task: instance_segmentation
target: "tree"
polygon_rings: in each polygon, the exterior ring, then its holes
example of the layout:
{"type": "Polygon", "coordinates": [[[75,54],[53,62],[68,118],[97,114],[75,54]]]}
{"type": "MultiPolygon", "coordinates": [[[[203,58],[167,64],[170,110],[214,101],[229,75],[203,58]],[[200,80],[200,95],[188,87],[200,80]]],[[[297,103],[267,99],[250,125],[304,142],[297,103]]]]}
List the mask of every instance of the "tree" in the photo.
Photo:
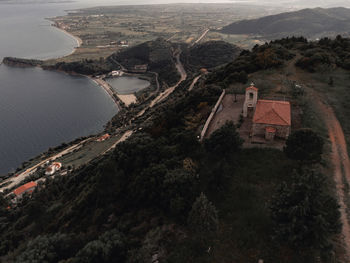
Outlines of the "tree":
{"type": "Polygon", "coordinates": [[[241,148],[243,142],[239,135],[233,122],[226,122],[221,128],[217,130],[211,135],[209,139],[205,140],[204,145],[206,151],[221,158],[222,157],[228,157],[232,154],[238,152],[241,148]]]}
{"type": "Polygon", "coordinates": [[[334,84],[334,80],[332,76],[330,76],[329,79],[328,84],[329,86],[333,86],[334,84]]]}
{"type": "Polygon", "coordinates": [[[239,94],[243,94],[244,90],[243,85],[236,84],[234,85],[233,84],[229,85],[230,92],[231,91],[232,91],[234,95],[234,102],[237,102],[237,95],[239,94]]]}
{"type": "Polygon", "coordinates": [[[321,160],[321,156],[323,152],[323,145],[324,143],[322,138],[310,129],[303,129],[295,132],[290,135],[286,143],[284,150],[288,158],[304,162],[311,162],[309,163],[318,162],[321,160]]]}
{"type": "Polygon", "coordinates": [[[339,233],[341,228],[339,207],[336,200],[326,193],[325,185],[325,177],[320,174],[316,174],[312,171],[306,170],[294,176],[290,184],[284,182],[278,188],[277,193],[273,196],[270,207],[272,218],[276,225],[275,230],[275,237],[280,240],[286,242],[296,248],[310,248],[325,249],[330,247],[329,239],[331,235],[339,233]]]}
{"type": "Polygon", "coordinates": [[[58,234],[50,235],[39,236],[28,243],[25,250],[16,258],[16,262],[42,262],[53,263],[58,262],[62,260],[70,258],[74,253],[74,246],[71,245],[74,241],[71,236],[65,234],[57,233],[58,234]]]}
{"type": "Polygon", "coordinates": [[[162,183],[161,192],[161,201],[165,209],[168,209],[174,215],[182,216],[188,213],[194,200],[198,193],[197,186],[198,180],[196,176],[183,169],[176,169],[167,172],[162,183]]]}
{"type": "Polygon", "coordinates": [[[122,262],[124,262],[126,254],[125,251],[124,238],[119,231],[114,229],[103,234],[96,240],[90,242],[83,248],[78,252],[74,262],[95,263],[122,262]]]}
{"type": "Polygon", "coordinates": [[[188,225],[195,235],[200,241],[204,242],[208,240],[216,233],[218,226],[218,215],[217,211],[215,207],[207,198],[202,192],[201,194],[196,200],[193,205],[188,217],[188,225]]]}
{"type": "Polygon", "coordinates": [[[0,211],[3,209],[7,208],[8,204],[7,200],[5,198],[1,192],[0,194],[0,211]]]}

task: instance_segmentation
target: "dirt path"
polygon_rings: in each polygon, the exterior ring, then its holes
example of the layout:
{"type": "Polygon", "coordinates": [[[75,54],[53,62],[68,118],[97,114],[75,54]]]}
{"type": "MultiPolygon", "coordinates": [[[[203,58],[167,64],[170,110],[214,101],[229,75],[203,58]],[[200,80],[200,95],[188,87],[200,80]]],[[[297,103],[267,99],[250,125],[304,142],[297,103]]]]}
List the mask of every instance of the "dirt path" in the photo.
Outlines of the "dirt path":
{"type": "Polygon", "coordinates": [[[131,130],[126,131],[123,135],[122,135],[120,139],[104,152],[100,155],[102,155],[110,151],[115,148],[118,144],[128,139],[133,133],[133,131],[131,130]]]}
{"type": "MultiPolygon", "coordinates": [[[[327,105],[321,95],[314,90],[310,90],[313,97],[317,99],[318,106],[322,113],[327,128],[332,150],[331,159],[334,171],[334,179],[340,208],[342,227],[342,234],[346,260],[345,262],[350,262],[350,226],[347,211],[347,201],[346,203],[348,193],[343,192],[346,188],[345,184],[350,184],[350,162],[347,149],[347,145],[342,127],[335,114],[331,106],[327,105]]],[[[312,84],[312,86],[323,85],[304,72],[297,69],[294,65],[295,61],[301,57],[298,54],[293,60],[289,62],[286,68],[291,75],[288,78],[303,84],[312,84]]]]}
{"type": "Polygon", "coordinates": [[[295,58],[288,62],[283,71],[271,78],[274,83],[281,83],[282,80],[287,79],[290,81],[294,81],[299,84],[306,87],[307,91],[311,95],[310,97],[315,99],[319,109],[322,113],[323,118],[328,131],[332,151],[330,156],[333,168],[335,185],[336,186],[337,196],[340,208],[342,227],[342,231],[341,235],[345,253],[345,258],[344,262],[350,262],[350,222],[349,224],[347,209],[350,204],[347,202],[349,193],[345,193],[346,184],[350,184],[350,162],[347,149],[347,145],[343,130],[331,106],[326,103],[327,99],[322,94],[318,93],[315,89],[307,88],[309,86],[316,87],[324,85],[325,84],[314,79],[312,75],[302,70],[295,67],[295,62],[301,57],[298,53],[295,58]]]}
{"type": "Polygon", "coordinates": [[[344,192],[345,186],[344,181],[346,181],[349,185],[350,181],[350,162],[347,149],[347,146],[342,128],[333,111],[331,107],[326,105],[320,101],[319,104],[320,108],[324,115],[329,134],[329,136],[332,146],[332,161],[334,168],[334,178],[336,185],[338,199],[340,207],[342,227],[342,237],[344,238],[344,242],[346,254],[347,259],[350,260],[350,226],[346,210],[347,209],[346,198],[347,193],[344,192]]]}

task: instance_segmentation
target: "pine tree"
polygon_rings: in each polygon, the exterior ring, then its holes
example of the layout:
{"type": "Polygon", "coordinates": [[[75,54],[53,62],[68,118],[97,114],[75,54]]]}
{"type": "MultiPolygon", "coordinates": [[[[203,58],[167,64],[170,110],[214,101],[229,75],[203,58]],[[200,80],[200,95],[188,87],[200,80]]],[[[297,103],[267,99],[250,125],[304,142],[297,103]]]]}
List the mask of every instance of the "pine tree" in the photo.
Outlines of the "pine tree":
{"type": "Polygon", "coordinates": [[[196,200],[193,205],[188,217],[188,224],[192,232],[193,231],[196,238],[203,242],[210,240],[215,234],[218,228],[218,213],[215,207],[207,198],[202,192],[201,194],[196,200]]]}

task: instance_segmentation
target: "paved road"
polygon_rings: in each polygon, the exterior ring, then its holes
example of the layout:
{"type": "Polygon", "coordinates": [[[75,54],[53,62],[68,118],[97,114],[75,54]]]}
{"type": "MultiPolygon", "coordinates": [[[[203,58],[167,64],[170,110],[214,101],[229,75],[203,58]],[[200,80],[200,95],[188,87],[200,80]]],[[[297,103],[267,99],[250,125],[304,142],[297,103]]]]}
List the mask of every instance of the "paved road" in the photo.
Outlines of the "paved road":
{"type": "Polygon", "coordinates": [[[118,144],[128,139],[133,133],[133,131],[131,130],[127,130],[129,131],[126,131],[118,141],[111,146],[111,147],[101,154],[102,155],[110,151],[115,148],[118,144]]]}
{"type": "Polygon", "coordinates": [[[53,161],[63,156],[76,150],[82,146],[82,144],[83,144],[89,140],[91,139],[89,138],[85,140],[68,148],[50,157],[49,157],[35,165],[29,168],[15,177],[11,177],[4,181],[3,183],[11,182],[11,183],[4,187],[0,188],[0,192],[2,192],[7,189],[9,189],[19,184],[20,183],[29,176],[30,176],[30,173],[42,165],[49,161],[53,161]]]}
{"type": "Polygon", "coordinates": [[[191,91],[194,87],[195,85],[202,76],[203,75],[200,75],[195,78],[194,79],[189,88],[188,91],[191,91]]]}
{"type": "Polygon", "coordinates": [[[167,89],[161,93],[154,99],[151,101],[150,105],[141,111],[137,114],[137,117],[139,117],[143,115],[147,109],[151,108],[158,103],[162,101],[170,95],[183,81],[187,79],[187,74],[182,64],[180,59],[181,51],[179,50],[177,50],[175,55],[176,61],[176,67],[181,76],[180,80],[173,86],[167,89]]]}
{"type": "Polygon", "coordinates": [[[210,30],[211,29],[206,29],[202,35],[190,46],[193,46],[199,43],[206,35],[210,30]]]}

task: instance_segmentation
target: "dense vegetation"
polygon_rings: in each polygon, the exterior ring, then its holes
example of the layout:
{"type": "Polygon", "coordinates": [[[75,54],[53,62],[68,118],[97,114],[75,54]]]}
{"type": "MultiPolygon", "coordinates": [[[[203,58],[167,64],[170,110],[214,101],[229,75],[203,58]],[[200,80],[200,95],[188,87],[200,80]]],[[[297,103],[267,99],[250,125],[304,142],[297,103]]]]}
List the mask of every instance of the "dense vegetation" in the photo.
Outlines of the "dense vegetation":
{"type": "Polygon", "coordinates": [[[127,68],[129,70],[133,70],[135,65],[147,65],[149,71],[153,71],[159,73],[159,77],[169,85],[175,84],[178,79],[178,73],[176,68],[173,54],[176,47],[172,43],[160,38],[153,41],[149,41],[133,47],[129,48],[124,51],[118,52],[112,55],[109,60],[112,61],[117,61],[127,68]]]}
{"type": "Polygon", "coordinates": [[[26,59],[11,57],[5,57],[2,62],[7,65],[12,66],[30,67],[39,66],[43,64],[43,61],[39,60],[31,59],[26,59]]]}
{"type": "Polygon", "coordinates": [[[301,53],[302,57],[297,61],[296,65],[301,68],[305,69],[311,72],[321,71],[338,67],[348,70],[350,69],[350,39],[346,38],[342,38],[339,34],[335,39],[325,38],[322,39],[317,42],[309,42],[302,45],[298,47],[301,53]]]}
{"type": "Polygon", "coordinates": [[[241,49],[236,46],[223,41],[210,41],[198,44],[192,47],[185,47],[181,57],[184,65],[188,71],[192,71],[197,72],[199,69],[204,68],[209,69],[226,64],[231,62],[239,56],[241,49]]]}
{"type": "Polygon", "coordinates": [[[115,69],[116,67],[114,64],[102,58],[99,60],[93,60],[85,59],[81,61],[69,62],[59,62],[53,65],[44,65],[43,68],[45,69],[54,70],[58,70],[70,73],[74,73],[86,75],[99,75],[108,73],[115,69]]]}
{"type": "MultiPolygon", "coordinates": [[[[256,262],[261,258],[269,262],[317,262],[319,256],[327,263],[333,249],[333,236],[339,232],[339,213],[337,203],[331,196],[330,183],[320,171],[320,159],[323,142],[316,134],[311,134],[316,146],[311,162],[302,162],[294,157],[295,153],[301,150],[305,137],[296,132],[289,139],[285,152],[272,149],[242,149],[242,142],[233,123],[227,123],[202,143],[198,142],[197,135],[221,92],[228,82],[247,82],[247,74],[260,70],[278,68],[295,56],[290,50],[308,43],[302,37],[273,42],[241,53],[238,59],[213,72],[192,91],[187,91],[190,80],[179,86],[170,97],[133,122],[143,127],[130,138],[116,147],[114,151],[98,159],[67,177],[58,177],[48,181],[37,189],[31,198],[26,198],[17,206],[7,210],[8,202],[0,196],[0,260],[6,262],[40,261],[53,262],[149,262],[157,259],[161,262],[256,262]]],[[[123,126],[132,117],[132,113],[123,115],[112,124],[114,128],[123,126]]]]}
{"type": "Polygon", "coordinates": [[[325,36],[325,35],[332,36],[343,33],[348,33],[350,26],[350,10],[345,8],[332,8],[328,9],[318,8],[313,9],[305,9],[293,12],[283,13],[251,20],[244,20],[233,23],[223,28],[221,32],[229,34],[255,34],[269,39],[278,38],[296,35],[302,35],[306,37],[325,36]]]}
{"type": "Polygon", "coordinates": [[[247,83],[247,74],[262,70],[281,67],[287,61],[293,58],[296,55],[285,47],[280,43],[276,42],[272,42],[260,46],[256,45],[252,51],[245,50],[241,52],[240,56],[232,62],[217,70],[212,74],[208,77],[208,83],[224,83],[224,85],[230,83],[247,83]]]}

